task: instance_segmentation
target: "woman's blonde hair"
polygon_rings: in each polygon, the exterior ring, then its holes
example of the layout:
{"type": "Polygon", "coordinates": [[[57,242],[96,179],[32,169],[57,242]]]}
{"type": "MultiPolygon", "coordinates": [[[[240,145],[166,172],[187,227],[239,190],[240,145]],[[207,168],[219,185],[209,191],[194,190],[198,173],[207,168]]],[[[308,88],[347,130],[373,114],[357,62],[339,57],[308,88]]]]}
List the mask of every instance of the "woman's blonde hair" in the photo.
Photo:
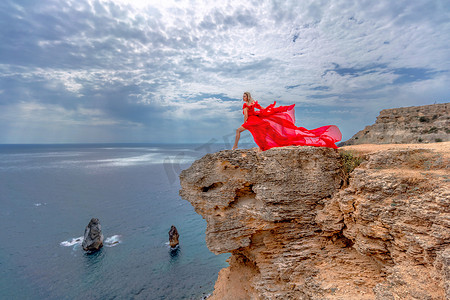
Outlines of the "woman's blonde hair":
{"type": "Polygon", "coordinates": [[[248,103],[253,102],[253,98],[251,96],[250,92],[245,92],[243,93],[247,95],[247,101],[248,103]]]}

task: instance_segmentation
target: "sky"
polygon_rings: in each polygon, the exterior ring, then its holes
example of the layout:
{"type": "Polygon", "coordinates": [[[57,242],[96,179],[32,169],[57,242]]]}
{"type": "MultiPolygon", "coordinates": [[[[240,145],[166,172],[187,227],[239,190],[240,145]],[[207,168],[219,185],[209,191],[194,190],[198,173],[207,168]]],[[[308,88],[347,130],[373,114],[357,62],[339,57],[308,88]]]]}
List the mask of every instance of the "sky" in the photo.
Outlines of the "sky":
{"type": "MultiPolygon", "coordinates": [[[[296,125],[311,129],[330,124],[338,125],[345,140],[372,123],[382,109],[450,102],[450,1],[355,0],[244,1],[44,0],[1,0],[0,5],[0,143],[195,143],[222,142],[227,144],[234,139],[235,130],[243,123],[242,94],[248,90],[261,105],[266,106],[275,101],[280,105],[296,104],[296,125]]],[[[244,140],[252,137],[248,132],[243,135],[244,140]]]]}

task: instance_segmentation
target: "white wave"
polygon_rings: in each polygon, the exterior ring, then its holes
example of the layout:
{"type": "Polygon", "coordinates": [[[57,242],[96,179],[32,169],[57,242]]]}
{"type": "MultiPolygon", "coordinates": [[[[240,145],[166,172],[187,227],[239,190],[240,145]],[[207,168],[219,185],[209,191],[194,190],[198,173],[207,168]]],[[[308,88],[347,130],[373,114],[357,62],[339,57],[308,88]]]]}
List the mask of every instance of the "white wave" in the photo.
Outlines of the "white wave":
{"type": "MultiPolygon", "coordinates": [[[[109,237],[104,240],[104,246],[109,247],[113,247],[121,243],[121,235],[114,235],[110,237],[109,237]]],[[[60,243],[61,246],[68,247],[74,246],[74,248],[82,244],[84,238],[82,235],[81,237],[73,238],[70,240],[64,241],[60,243]]]]}
{"type": "Polygon", "coordinates": [[[105,239],[104,244],[107,247],[112,247],[117,246],[120,242],[121,244],[121,235],[114,235],[105,239]]]}
{"type": "Polygon", "coordinates": [[[62,246],[69,247],[81,244],[83,241],[84,237],[82,235],[81,237],[75,238],[74,238],[70,241],[64,241],[59,244],[62,246]]]}

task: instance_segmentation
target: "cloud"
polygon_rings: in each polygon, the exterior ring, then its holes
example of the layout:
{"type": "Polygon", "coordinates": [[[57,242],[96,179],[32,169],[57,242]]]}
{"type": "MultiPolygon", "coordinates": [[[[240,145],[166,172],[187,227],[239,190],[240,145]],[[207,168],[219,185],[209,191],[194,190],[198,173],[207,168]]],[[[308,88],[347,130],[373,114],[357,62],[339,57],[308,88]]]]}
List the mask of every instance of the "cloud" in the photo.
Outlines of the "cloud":
{"type": "MultiPolygon", "coordinates": [[[[348,138],[359,129],[374,121],[380,109],[399,106],[422,105],[448,101],[449,60],[450,4],[446,1],[398,1],[358,2],[346,0],[334,1],[265,1],[256,3],[236,1],[213,2],[203,1],[138,1],[76,0],[35,2],[18,2],[7,0],[0,3],[0,129],[0,142],[27,142],[27,134],[16,134],[32,119],[33,123],[59,130],[57,124],[66,124],[65,136],[73,136],[72,141],[82,142],[86,126],[101,127],[99,140],[108,135],[108,141],[170,141],[209,140],[211,136],[225,136],[242,123],[241,104],[242,92],[249,90],[264,106],[276,100],[280,104],[296,103],[301,127],[312,127],[326,119],[344,128],[344,138],[348,138]],[[18,116],[18,121],[12,122],[5,112],[18,116]],[[161,132],[157,135],[146,136],[145,132],[161,132]],[[26,113],[26,106],[36,114],[26,113]]],[[[39,133],[35,132],[34,140],[39,140],[39,133]]]]}

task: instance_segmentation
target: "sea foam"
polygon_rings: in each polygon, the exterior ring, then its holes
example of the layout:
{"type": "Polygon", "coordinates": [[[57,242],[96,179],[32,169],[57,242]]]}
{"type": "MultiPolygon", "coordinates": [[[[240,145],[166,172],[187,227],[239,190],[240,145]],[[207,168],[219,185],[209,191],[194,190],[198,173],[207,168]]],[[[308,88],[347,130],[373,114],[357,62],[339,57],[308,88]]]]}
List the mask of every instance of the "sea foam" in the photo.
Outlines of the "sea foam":
{"type": "MultiPolygon", "coordinates": [[[[121,235],[114,235],[110,237],[107,237],[104,241],[104,246],[108,247],[112,247],[117,246],[120,242],[121,244],[121,235]]],[[[70,240],[64,241],[60,243],[61,246],[68,247],[80,245],[82,244],[84,238],[82,235],[81,237],[73,238],[70,240]]]]}
{"type": "Polygon", "coordinates": [[[121,236],[119,235],[114,235],[105,239],[104,244],[107,247],[112,247],[117,246],[120,242],[121,244],[121,236]]]}
{"type": "Polygon", "coordinates": [[[79,244],[81,244],[83,241],[83,236],[76,238],[72,238],[72,240],[68,241],[64,241],[59,244],[62,246],[68,247],[73,246],[79,244]]]}

